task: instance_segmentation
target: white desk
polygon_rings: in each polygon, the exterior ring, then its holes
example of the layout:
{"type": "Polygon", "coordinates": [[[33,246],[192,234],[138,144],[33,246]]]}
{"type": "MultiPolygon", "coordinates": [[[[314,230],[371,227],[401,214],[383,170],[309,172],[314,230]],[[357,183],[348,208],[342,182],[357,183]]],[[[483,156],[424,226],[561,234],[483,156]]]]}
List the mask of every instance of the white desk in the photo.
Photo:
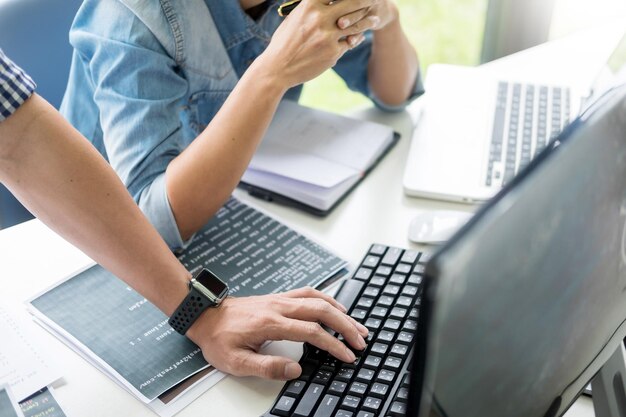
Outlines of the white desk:
{"type": "MultiPolygon", "coordinates": [[[[384,114],[368,109],[355,115],[391,125],[402,134],[402,140],[358,188],[328,218],[320,219],[295,210],[256,200],[237,190],[235,196],[262,208],[330,248],[340,256],[354,263],[358,262],[371,243],[376,242],[403,247],[412,246],[406,238],[409,221],[419,211],[444,208],[470,210],[474,207],[405,197],[402,188],[402,177],[413,125],[411,113],[384,114]]],[[[87,264],[90,260],[36,220],[0,232],[0,300],[23,300],[87,264]]],[[[69,416],[150,416],[154,413],[52,336],[39,329],[46,341],[46,347],[57,361],[65,377],[56,390],[57,398],[69,416]]],[[[513,76],[519,75],[549,73],[562,82],[590,79],[596,66],[587,64],[601,61],[619,38],[619,31],[624,25],[615,26],[607,25],[601,29],[538,47],[487,65],[485,69],[513,76]]],[[[283,383],[256,379],[228,377],[207,392],[178,415],[182,416],[217,415],[221,417],[255,417],[268,410],[283,383]]],[[[566,417],[594,416],[589,398],[581,398],[573,405],[566,417]]]]}

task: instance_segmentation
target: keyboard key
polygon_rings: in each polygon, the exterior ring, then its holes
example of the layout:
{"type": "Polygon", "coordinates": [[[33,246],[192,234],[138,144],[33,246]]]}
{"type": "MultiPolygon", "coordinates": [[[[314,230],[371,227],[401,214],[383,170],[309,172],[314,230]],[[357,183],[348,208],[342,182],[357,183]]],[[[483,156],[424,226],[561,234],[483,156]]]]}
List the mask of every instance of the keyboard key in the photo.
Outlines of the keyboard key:
{"type": "Polygon", "coordinates": [[[408,372],[404,374],[403,377],[401,384],[402,387],[408,387],[410,383],[410,372],[409,374],[408,372]]]}
{"type": "Polygon", "coordinates": [[[370,395],[378,396],[382,398],[385,397],[388,391],[389,387],[389,385],[377,382],[373,384],[371,389],[370,391],[370,395]]]}
{"type": "Polygon", "coordinates": [[[375,414],[371,412],[362,410],[363,411],[359,411],[359,414],[358,412],[357,417],[375,417],[375,414]]]}
{"type": "Polygon", "coordinates": [[[354,276],[355,279],[361,280],[365,281],[369,279],[372,274],[373,270],[368,268],[360,267],[357,271],[354,276]]]}
{"type": "Polygon", "coordinates": [[[398,342],[402,342],[408,344],[409,344],[412,342],[413,338],[413,334],[403,331],[398,334],[398,338],[397,340],[398,342]]]}
{"type": "Polygon", "coordinates": [[[369,251],[369,253],[374,255],[381,256],[385,253],[386,249],[386,246],[378,244],[373,244],[375,245],[372,245],[369,251]]]}
{"type": "Polygon", "coordinates": [[[410,318],[414,318],[414,319],[419,317],[419,312],[417,308],[414,308],[410,310],[409,316],[410,318]]]}
{"type": "Polygon", "coordinates": [[[391,310],[390,315],[390,317],[400,319],[404,319],[406,316],[408,312],[407,308],[395,307],[391,310]]]}
{"type": "Polygon", "coordinates": [[[359,405],[360,403],[360,398],[355,396],[349,395],[347,395],[343,400],[343,401],[341,405],[342,408],[355,410],[359,405]]]}
{"type": "Polygon", "coordinates": [[[339,397],[332,395],[326,394],[323,399],[313,417],[332,417],[335,410],[339,403],[339,397]]]}
{"type": "Polygon", "coordinates": [[[362,407],[372,411],[377,413],[380,409],[382,405],[382,401],[378,398],[372,397],[366,397],[364,401],[362,407]]]}
{"type": "Polygon", "coordinates": [[[407,275],[397,274],[394,273],[390,278],[389,281],[390,284],[399,285],[403,285],[407,279],[407,275]]]}
{"type": "Polygon", "coordinates": [[[371,347],[371,352],[383,355],[387,352],[388,348],[388,346],[389,345],[377,342],[371,347]]]}
{"type": "Polygon", "coordinates": [[[408,350],[408,346],[407,346],[403,344],[397,343],[392,346],[390,354],[397,356],[403,357],[407,354],[408,350]]]}
{"type": "Polygon", "coordinates": [[[411,275],[408,280],[407,283],[413,285],[421,285],[423,279],[422,276],[413,274],[415,275],[411,275]]]}
{"type": "Polygon", "coordinates": [[[401,259],[401,262],[411,264],[415,263],[419,255],[419,252],[411,250],[406,250],[408,251],[405,251],[401,259]]]}
{"type": "Polygon", "coordinates": [[[413,270],[413,274],[416,275],[423,275],[425,271],[425,266],[422,264],[416,264],[413,270]]]}
{"type": "Polygon", "coordinates": [[[413,320],[406,320],[403,326],[403,328],[404,330],[413,331],[417,330],[417,321],[413,320]]]}
{"type": "Polygon", "coordinates": [[[402,400],[408,400],[408,388],[404,387],[403,387],[399,389],[396,395],[396,398],[402,400]]]}
{"type": "Polygon", "coordinates": [[[346,389],[347,385],[347,383],[336,379],[331,383],[331,384],[328,390],[328,392],[333,394],[342,395],[346,389]]]}
{"type": "Polygon", "coordinates": [[[354,369],[347,365],[343,365],[338,372],[336,376],[336,379],[340,381],[350,381],[350,380],[353,376],[355,371],[354,369]]]}
{"type": "Polygon", "coordinates": [[[383,294],[393,296],[397,295],[400,291],[400,286],[391,284],[389,284],[385,286],[383,290],[383,294]]]}
{"type": "Polygon", "coordinates": [[[410,273],[411,271],[411,265],[407,264],[403,264],[401,263],[396,267],[395,272],[399,274],[403,274],[406,275],[410,273]]]}
{"type": "Polygon", "coordinates": [[[296,400],[294,398],[287,396],[282,396],[278,401],[275,406],[270,413],[280,416],[289,416],[290,412],[294,405],[296,400]]]}
{"type": "Polygon", "coordinates": [[[402,296],[400,297],[399,297],[396,303],[398,305],[402,307],[412,307],[414,303],[412,298],[407,296],[402,296]]]}
{"type": "Polygon", "coordinates": [[[395,377],[395,372],[390,370],[382,370],[378,373],[377,380],[377,381],[381,381],[389,383],[393,382],[393,381],[395,377]]]}
{"type": "MultiPolygon", "coordinates": [[[[331,355],[328,355],[326,359],[322,362],[321,369],[324,370],[334,372],[334,371],[336,367],[339,362],[339,360],[331,355]]],[[[355,354],[358,352],[356,350],[355,354]]]]}
{"type": "Polygon", "coordinates": [[[402,295],[409,296],[415,296],[418,292],[418,288],[414,286],[408,285],[407,285],[401,290],[402,295]]]}
{"type": "Polygon", "coordinates": [[[368,383],[372,381],[375,373],[375,371],[370,369],[364,368],[362,368],[358,373],[356,379],[362,382],[364,382],[368,383]]]}
{"type": "Polygon", "coordinates": [[[369,329],[376,330],[378,330],[380,327],[382,323],[383,322],[379,319],[374,318],[370,317],[371,318],[368,318],[364,325],[369,329]]]}
{"type": "Polygon", "coordinates": [[[396,370],[400,368],[402,364],[402,360],[398,358],[393,356],[390,356],[386,358],[384,365],[385,368],[393,370],[396,370]]]}
{"type": "Polygon", "coordinates": [[[294,413],[294,417],[308,417],[311,413],[314,408],[321,397],[324,387],[321,385],[313,383],[307,389],[296,409],[294,413]]]}
{"type": "Polygon", "coordinates": [[[399,320],[393,319],[392,320],[391,318],[386,320],[383,326],[384,329],[393,330],[398,330],[400,327],[401,323],[399,320]]]}
{"type": "Polygon", "coordinates": [[[400,258],[402,254],[402,249],[390,247],[387,251],[383,258],[381,263],[384,265],[393,266],[397,263],[400,258]]]}
{"type": "Polygon", "coordinates": [[[349,392],[349,394],[357,396],[362,396],[367,392],[368,386],[367,384],[360,382],[353,382],[350,387],[349,392]]]}
{"type": "Polygon", "coordinates": [[[360,307],[364,309],[368,309],[372,307],[374,303],[374,299],[366,297],[361,297],[357,302],[357,307],[360,307]]]}
{"type": "Polygon", "coordinates": [[[419,258],[419,261],[417,261],[421,264],[425,264],[431,259],[432,255],[431,253],[427,252],[423,252],[419,258]]]}
{"type": "Polygon", "coordinates": [[[406,403],[398,401],[394,401],[396,402],[393,402],[391,407],[389,411],[390,415],[394,417],[404,417],[406,414],[406,403]]]}
{"type": "Polygon", "coordinates": [[[395,298],[390,296],[384,295],[378,299],[377,305],[384,306],[386,307],[391,306],[394,304],[395,298]]]}
{"type": "Polygon", "coordinates": [[[363,365],[368,367],[369,368],[377,369],[380,365],[382,361],[382,358],[378,356],[374,355],[368,355],[363,364],[363,365]]]}
{"type": "Polygon", "coordinates": [[[388,312],[388,308],[384,307],[376,307],[371,311],[370,316],[378,318],[382,318],[386,317],[388,312]]]}
{"type": "Polygon", "coordinates": [[[369,282],[369,285],[378,287],[382,287],[386,284],[387,280],[385,277],[380,276],[376,276],[372,278],[371,278],[369,282]]]}
{"type": "Polygon", "coordinates": [[[383,265],[380,265],[376,270],[375,275],[378,275],[386,277],[390,276],[393,270],[391,267],[383,265]]]}
{"type": "Polygon", "coordinates": [[[353,413],[354,412],[341,409],[335,414],[335,416],[333,417],[353,417],[353,413]]]}
{"type": "Polygon", "coordinates": [[[358,321],[364,320],[367,315],[367,311],[360,309],[356,309],[349,315],[353,318],[358,321]]]}
{"type": "Polygon", "coordinates": [[[389,331],[383,330],[378,335],[378,340],[380,340],[384,342],[392,342],[395,336],[395,334],[394,333],[389,331]]]}
{"type": "Polygon", "coordinates": [[[315,375],[313,379],[313,383],[317,383],[319,384],[326,385],[330,380],[332,376],[332,372],[320,370],[315,375]]]}
{"type": "Polygon", "coordinates": [[[373,269],[377,267],[380,260],[380,257],[376,256],[367,256],[364,260],[362,264],[362,266],[368,267],[373,269]]]}
{"type": "Polygon", "coordinates": [[[363,293],[363,296],[374,298],[375,298],[379,295],[380,291],[380,289],[376,287],[372,286],[367,286],[363,293]]]}
{"type": "Polygon", "coordinates": [[[298,397],[303,390],[306,384],[306,382],[301,380],[296,380],[289,382],[289,383],[285,391],[285,394],[291,396],[298,397]]]}

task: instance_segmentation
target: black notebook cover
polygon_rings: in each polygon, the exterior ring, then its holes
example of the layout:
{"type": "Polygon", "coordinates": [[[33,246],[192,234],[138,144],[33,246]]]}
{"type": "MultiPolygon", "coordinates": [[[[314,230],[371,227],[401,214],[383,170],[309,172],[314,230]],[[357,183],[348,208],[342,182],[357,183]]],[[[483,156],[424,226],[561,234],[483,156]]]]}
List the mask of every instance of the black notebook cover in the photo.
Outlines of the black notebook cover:
{"type": "Polygon", "coordinates": [[[398,142],[401,136],[398,132],[394,132],[393,139],[386,148],[371,166],[365,171],[364,175],[335,202],[329,209],[325,210],[320,209],[301,202],[281,194],[241,181],[238,186],[247,191],[252,196],[266,201],[273,202],[287,206],[297,208],[319,217],[325,217],[347,197],[379,163],[390,151],[398,142]]]}

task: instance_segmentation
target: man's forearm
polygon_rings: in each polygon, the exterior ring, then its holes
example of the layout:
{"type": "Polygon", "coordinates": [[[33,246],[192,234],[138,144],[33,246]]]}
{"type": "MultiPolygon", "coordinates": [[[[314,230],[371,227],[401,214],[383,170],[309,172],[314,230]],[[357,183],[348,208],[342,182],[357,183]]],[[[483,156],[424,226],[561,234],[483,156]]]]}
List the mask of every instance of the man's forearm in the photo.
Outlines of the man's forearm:
{"type": "Polygon", "coordinates": [[[368,79],[373,92],[380,101],[391,106],[400,105],[408,99],[415,85],[419,65],[417,55],[402,29],[397,12],[394,20],[382,29],[375,31],[373,37],[372,54],[368,64],[368,79]]]}
{"type": "Polygon", "coordinates": [[[190,275],[169,250],[161,238],[140,211],[115,173],[95,149],[44,100],[35,95],[26,102],[10,117],[0,124],[0,180],[40,219],[65,238],[138,291],[167,314],[171,314],[187,293],[186,283],[190,275]]]}

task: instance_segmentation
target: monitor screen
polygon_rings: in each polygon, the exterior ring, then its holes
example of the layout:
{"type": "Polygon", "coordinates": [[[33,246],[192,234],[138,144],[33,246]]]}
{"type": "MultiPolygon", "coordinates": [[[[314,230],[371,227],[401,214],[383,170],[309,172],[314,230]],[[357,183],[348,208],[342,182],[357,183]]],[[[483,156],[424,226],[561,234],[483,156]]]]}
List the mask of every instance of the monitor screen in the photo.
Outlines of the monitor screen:
{"type": "Polygon", "coordinates": [[[562,145],[548,148],[441,250],[428,265],[424,302],[427,313],[425,353],[417,355],[415,369],[424,368],[424,393],[421,414],[451,417],[538,417],[560,415],[573,401],[626,334],[626,138],[626,88],[617,88],[581,120],[574,122],[559,139],[562,145]],[[423,406],[432,400],[426,411],[423,406]]]}

